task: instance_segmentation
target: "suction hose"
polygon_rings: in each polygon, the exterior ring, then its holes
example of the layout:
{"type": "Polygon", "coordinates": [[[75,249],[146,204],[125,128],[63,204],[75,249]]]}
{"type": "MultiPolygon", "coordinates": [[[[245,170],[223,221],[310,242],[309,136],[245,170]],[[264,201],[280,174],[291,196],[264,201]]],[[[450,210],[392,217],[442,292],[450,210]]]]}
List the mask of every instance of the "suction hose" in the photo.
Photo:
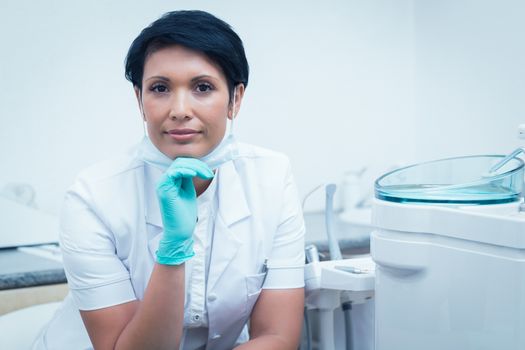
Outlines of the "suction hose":
{"type": "Polygon", "coordinates": [[[334,196],[336,189],[336,184],[327,184],[325,187],[326,196],[325,213],[325,219],[327,235],[329,246],[330,260],[338,260],[342,259],[342,256],[338,241],[334,233],[334,227],[335,219],[333,206],[334,208],[334,196]]]}
{"type": "Polygon", "coordinates": [[[345,334],[346,350],[352,350],[353,346],[352,347],[351,326],[351,312],[352,306],[350,301],[349,301],[342,303],[342,309],[344,314],[345,326],[345,330],[344,328],[345,334]]]}

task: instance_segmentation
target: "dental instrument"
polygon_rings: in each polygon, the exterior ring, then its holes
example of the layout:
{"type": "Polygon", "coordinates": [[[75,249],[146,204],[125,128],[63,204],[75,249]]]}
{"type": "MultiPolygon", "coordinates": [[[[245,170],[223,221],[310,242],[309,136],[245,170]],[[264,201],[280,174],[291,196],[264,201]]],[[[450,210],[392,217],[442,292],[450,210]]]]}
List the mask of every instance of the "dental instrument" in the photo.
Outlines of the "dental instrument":
{"type": "Polygon", "coordinates": [[[311,244],[305,247],[305,258],[307,263],[319,262],[320,261],[319,257],[319,253],[317,247],[313,244],[311,244]]]}
{"type": "MultiPolygon", "coordinates": [[[[489,173],[489,175],[494,173],[500,169],[508,162],[522,153],[525,152],[525,147],[521,147],[516,149],[496,164],[490,168],[489,173]]],[[[525,124],[521,124],[518,128],[518,137],[521,139],[525,139],[525,124]]]]}

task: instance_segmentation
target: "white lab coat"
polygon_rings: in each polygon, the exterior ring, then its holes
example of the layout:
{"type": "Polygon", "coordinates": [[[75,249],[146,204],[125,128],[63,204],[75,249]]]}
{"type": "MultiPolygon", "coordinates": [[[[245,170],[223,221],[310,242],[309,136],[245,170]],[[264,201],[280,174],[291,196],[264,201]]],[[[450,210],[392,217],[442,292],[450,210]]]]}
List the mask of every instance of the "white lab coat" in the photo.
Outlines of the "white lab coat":
{"type": "MultiPolygon", "coordinates": [[[[87,310],[97,309],[143,298],[155,261],[155,254],[162,231],[162,223],[154,186],[162,171],[144,161],[140,146],[128,156],[93,166],[82,173],[66,195],[61,218],[61,244],[66,273],[71,292],[60,309],[35,343],[35,348],[62,349],[89,348],[91,344],[78,313],[78,309],[87,310]]],[[[208,319],[208,349],[230,349],[236,344],[246,340],[241,334],[261,291],[264,277],[262,270],[264,260],[268,258],[269,269],[263,288],[295,288],[304,286],[304,224],[297,192],[287,158],[281,154],[246,144],[238,144],[243,156],[220,167],[217,192],[218,204],[206,292],[206,304],[208,319]]]]}

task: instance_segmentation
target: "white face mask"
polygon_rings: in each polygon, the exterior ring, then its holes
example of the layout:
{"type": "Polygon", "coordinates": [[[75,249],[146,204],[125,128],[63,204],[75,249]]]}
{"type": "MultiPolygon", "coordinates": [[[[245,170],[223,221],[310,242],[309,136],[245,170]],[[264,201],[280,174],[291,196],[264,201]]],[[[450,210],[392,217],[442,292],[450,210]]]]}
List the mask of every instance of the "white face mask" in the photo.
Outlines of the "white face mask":
{"type": "MultiPolygon", "coordinates": [[[[239,153],[237,143],[233,134],[229,133],[212,151],[199,159],[205,163],[213,170],[218,168],[225,163],[236,159],[240,156],[239,153]]],[[[149,164],[164,171],[172,164],[173,160],[160,151],[151,141],[148,137],[144,137],[140,149],[140,158],[149,164]]]]}
{"type": "Polygon", "coordinates": [[[219,168],[223,164],[229,161],[236,160],[239,156],[239,152],[237,143],[235,138],[233,134],[229,133],[210,153],[199,159],[208,165],[212,170],[219,168]]]}

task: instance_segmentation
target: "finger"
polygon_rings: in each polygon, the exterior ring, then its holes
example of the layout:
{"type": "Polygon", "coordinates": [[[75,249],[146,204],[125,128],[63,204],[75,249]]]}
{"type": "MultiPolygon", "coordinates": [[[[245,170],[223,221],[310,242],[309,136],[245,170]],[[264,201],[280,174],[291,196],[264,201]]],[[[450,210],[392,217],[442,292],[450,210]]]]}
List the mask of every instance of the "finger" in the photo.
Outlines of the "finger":
{"type": "Polygon", "coordinates": [[[190,178],[190,179],[196,176],[197,172],[193,169],[185,167],[177,167],[179,168],[169,169],[166,174],[171,178],[173,179],[190,178]]]}
{"type": "Polygon", "coordinates": [[[177,162],[174,166],[179,166],[194,169],[199,177],[206,179],[213,178],[214,174],[207,164],[198,159],[194,158],[185,157],[181,157],[174,160],[177,162]]]}
{"type": "Polygon", "coordinates": [[[181,183],[180,188],[181,186],[181,192],[184,192],[193,198],[196,198],[196,192],[195,187],[193,183],[192,178],[186,177],[185,177],[181,179],[181,183]]]}
{"type": "Polygon", "coordinates": [[[191,169],[195,170],[197,176],[203,179],[211,179],[214,175],[213,171],[209,168],[207,164],[198,159],[194,158],[184,157],[180,157],[175,159],[170,168],[177,168],[182,167],[191,169]]]}
{"type": "Polygon", "coordinates": [[[175,169],[170,169],[162,175],[157,187],[158,190],[169,191],[174,189],[177,190],[181,187],[182,179],[186,178],[190,180],[195,176],[196,176],[196,172],[192,169],[182,168],[177,168],[175,169]]]}
{"type": "Polygon", "coordinates": [[[174,190],[177,192],[181,185],[181,178],[175,178],[171,177],[166,173],[164,173],[157,184],[157,188],[156,188],[158,196],[163,196],[168,193],[174,190]]]}

